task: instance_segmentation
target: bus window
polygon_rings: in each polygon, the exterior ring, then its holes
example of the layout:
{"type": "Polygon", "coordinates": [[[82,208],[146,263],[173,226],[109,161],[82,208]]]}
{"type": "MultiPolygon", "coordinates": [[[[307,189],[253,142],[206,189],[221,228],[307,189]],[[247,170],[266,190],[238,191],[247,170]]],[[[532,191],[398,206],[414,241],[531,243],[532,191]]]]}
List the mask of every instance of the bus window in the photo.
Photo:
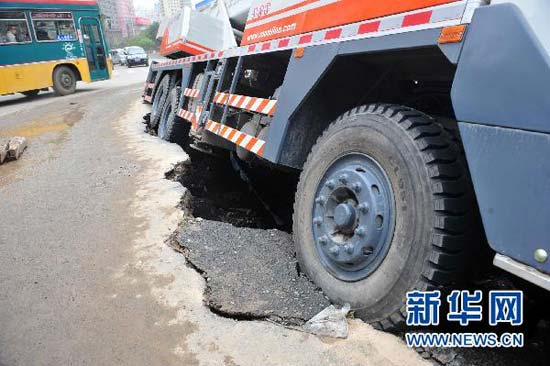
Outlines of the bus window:
{"type": "Polygon", "coordinates": [[[28,23],[27,24],[25,13],[20,11],[0,11],[0,44],[13,44],[30,42],[28,23]]]}
{"type": "Polygon", "coordinates": [[[32,12],[31,15],[36,37],[39,42],[50,41],[76,41],[77,38],[72,15],[71,13],[38,12],[32,12]]]}

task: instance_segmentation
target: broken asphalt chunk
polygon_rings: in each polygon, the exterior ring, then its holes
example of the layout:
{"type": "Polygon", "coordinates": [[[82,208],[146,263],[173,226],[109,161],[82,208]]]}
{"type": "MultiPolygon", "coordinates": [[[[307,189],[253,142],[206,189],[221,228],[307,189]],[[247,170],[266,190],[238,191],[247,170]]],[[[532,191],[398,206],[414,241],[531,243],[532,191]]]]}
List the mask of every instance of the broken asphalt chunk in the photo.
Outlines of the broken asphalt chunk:
{"type": "Polygon", "coordinates": [[[23,153],[27,147],[27,142],[26,138],[22,137],[14,137],[9,140],[8,146],[7,157],[7,158],[11,160],[18,160],[23,153]]]}
{"type": "Polygon", "coordinates": [[[350,310],[350,305],[346,304],[342,308],[338,309],[333,305],[329,306],[309,320],[302,328],[305,331],[322,337],[343,338],[347,338],[348,334],[348,330],[347,315],[350,310]]]}
{"type": "Polygon", "coordinates": [[[0,139],[0,164],[4,163],[4,162],[8,155],[8,146],[9,140],[5,139],[0,139]]]}

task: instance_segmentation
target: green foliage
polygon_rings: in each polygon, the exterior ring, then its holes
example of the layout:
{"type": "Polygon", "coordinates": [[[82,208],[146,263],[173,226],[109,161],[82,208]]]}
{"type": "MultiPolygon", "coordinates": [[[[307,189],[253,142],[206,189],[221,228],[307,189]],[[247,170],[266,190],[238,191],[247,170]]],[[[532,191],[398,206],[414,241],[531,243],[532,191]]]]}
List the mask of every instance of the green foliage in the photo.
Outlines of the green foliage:
{"type": "Polygon", "coordinates": [[[148,27],[140,32],[136,36],[126,39],[118,40],[115,42],[113,42],[112,48],[123,48],[129,46],[138,46],[143,48],[147,51],[157,50],[161,44],[156,40],[157,31],[158,33],[159,23],[155,22],[148,27]]]}
{"type": "Polygon", "coordinates": [[[141,34],[140,34],[130,40],[129,41],[129,45],[132,46],[137,46],[141,47],[146,50],[151,50],[155,49],[156,44],[155,41],[141,34]]]}

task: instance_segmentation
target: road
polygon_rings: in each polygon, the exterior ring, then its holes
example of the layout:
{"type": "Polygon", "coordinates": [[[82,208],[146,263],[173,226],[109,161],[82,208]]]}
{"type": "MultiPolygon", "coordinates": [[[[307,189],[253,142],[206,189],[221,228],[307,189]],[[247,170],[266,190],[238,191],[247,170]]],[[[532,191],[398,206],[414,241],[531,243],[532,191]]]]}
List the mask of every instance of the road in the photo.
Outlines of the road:
{"type": "Polygon", "coordinates": [[[254,365],[423,365],[427,363],[394,336],[376,331],[358,320],[350,320],[350,336],[345,340],[324,339],[263,321],[240,321],[215,315],[203,304],[205,279],[187,264],[185,257],[165,243],[182,221],[183,214],[178,206],[185,189],[179,183],[165,179],[165,172],[188,158],[181,148],[145,134],[140,119],[149,107],[140,103],[139,98],[147,69],[118,69],[112,81],[80,86],[76,95],[60,98],[45,93],[32,101],[18,96],[0,98],[0,136],[22,135],[29,138],[29,148],[20,160],[0,166],[0,346],[0,365],[254,365]]]}

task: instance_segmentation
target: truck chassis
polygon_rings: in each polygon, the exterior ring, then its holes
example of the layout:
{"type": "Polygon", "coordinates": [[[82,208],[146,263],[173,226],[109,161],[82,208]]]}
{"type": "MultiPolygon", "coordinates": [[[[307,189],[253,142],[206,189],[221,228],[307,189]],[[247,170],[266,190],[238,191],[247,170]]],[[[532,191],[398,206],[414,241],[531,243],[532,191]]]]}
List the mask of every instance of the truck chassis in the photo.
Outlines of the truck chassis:
{"type": "MultiPolygon", "coordinates": [[[[145,86],[144,101],[152,103],[151,126],[158,129],[160,137],[171,141],[183,138],[195,149],[212,153],[221,149],[233,151],[249,165],[302,170],[295,201],[293,232],[301,268],[336,303],[350,303],[356,314],[380,328],[395,330],[405,325],[405,293],[412,290],[444,289],[463,280],[472,269],[474,256],[482,249],[486,235],[491,248],[498,253],[494,264],[550,290],[550,266],[540,246],[550,241],[550,231],[538,216],[511,220],[502,201],[531,175],[542,180],[530,183],[535,190],[548,193],[548,178],[532,165],[534,151],[518,152],[517,157],[525,176],[514,177],[495,188],[490,175],[503,176],[510,172],[500,162],[499,151],[508,140],[526,139],[537,145],[538,151],[550,151],[550,125],[541,123],[541,112],[550,113],[547,93],[534,94],[549,78],[547,56],[514,4],[483,6],[482,1],[460,1],[281,39],[153,64],[145,86]],[[512,120],[486,106],[499,100],[508,100],[505,90],[499,90],[499,85],[520,87],[521,81],[513,76],[504,79],[500,73],[509,70],[512,53],[515,62],[526,62],[534,68],[523,76],[530,78],[535,71],[541,75],[521,98],[539,114],[512,120]],[[522,45],[523,54],[519,56],[498,41],[506,38],[522,45]],[[482,46],[490,44],[500,59],[483,60],[482,46]],[[519,238],[513,231],[519,229],[531,233],[519,238]],[[500,35],[489,30],[498,23],[500,35]],[[484,83],[492,84],[489,98],[484,83]],[[507,234],[514,236],[515,243],[506,239],[507,234]]],[[[530,206],[544,219],[550,217],[550,194],[530,206]]],[[[536,160],[550,172],[550,163],[536,160]]],[[[523,208],[524,202],[513,202],[514,208],[523,208]]],[[[510,105],[501,108],[516,116],[510,105]]]]}

